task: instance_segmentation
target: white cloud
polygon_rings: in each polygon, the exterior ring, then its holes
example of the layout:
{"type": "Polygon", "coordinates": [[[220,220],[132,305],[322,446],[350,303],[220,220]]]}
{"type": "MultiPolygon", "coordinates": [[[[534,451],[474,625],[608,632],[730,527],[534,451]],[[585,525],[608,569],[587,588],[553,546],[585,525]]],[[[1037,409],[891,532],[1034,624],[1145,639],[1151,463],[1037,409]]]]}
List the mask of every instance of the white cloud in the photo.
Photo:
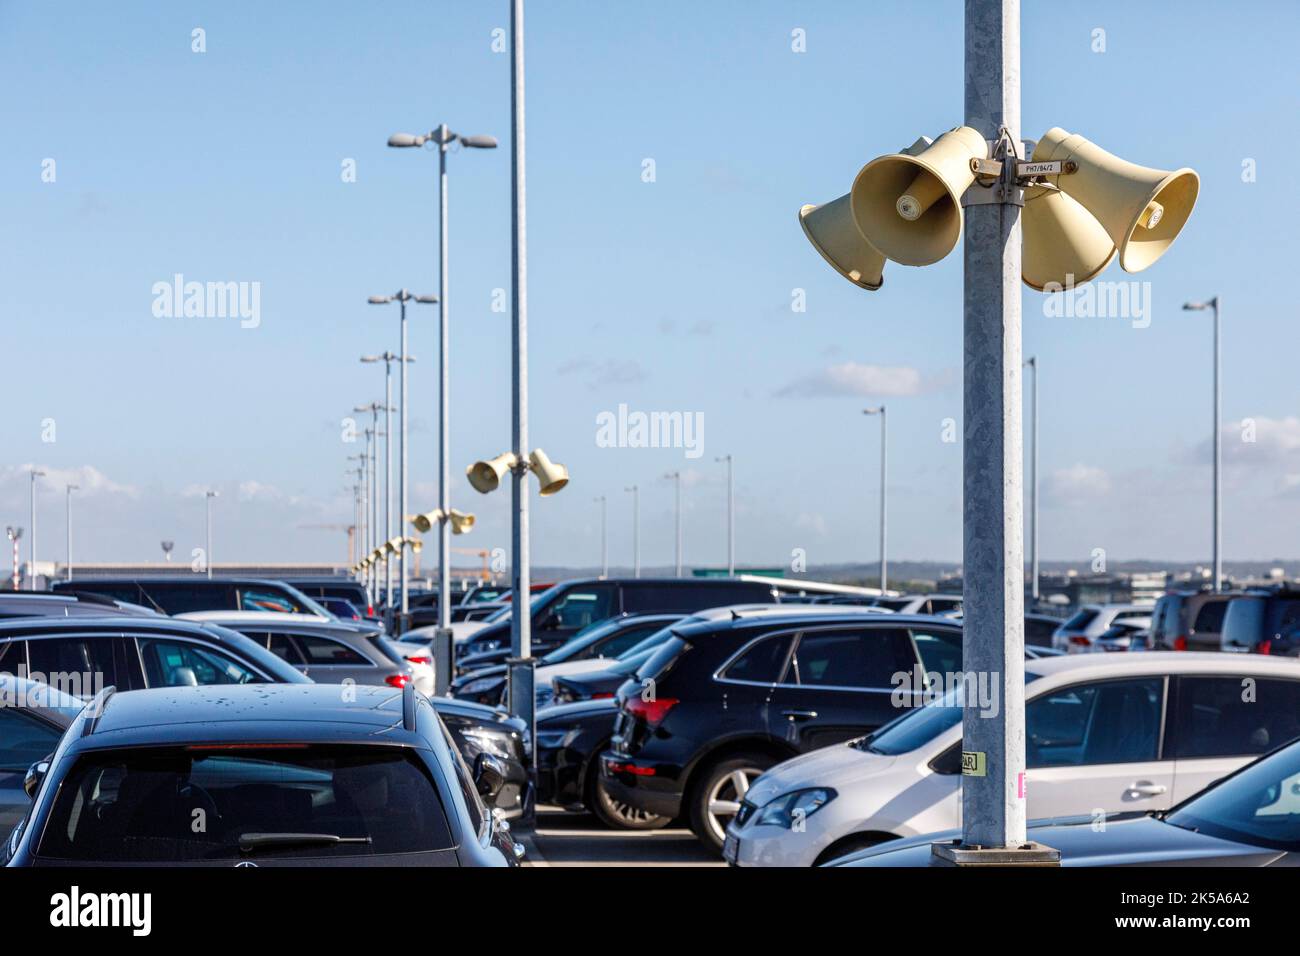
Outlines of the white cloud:
{"type": "Polygon", "coordinates": [[[1073,504],[1098,498],[1110,494],[1112,487],[1112,482],[1109,474],[1103,468],[1078,463],[1068,467],[1057,470],[1048,475],[1044,486],[1045,496],[1052,503],[1073,504]]]}
{"type": "Polygon", "coordinates": [[[906,366],[883,366],[862,364],[850,361],[831,365],[803,377],[779,389],[776,394],[781,397],[797,397],[874,396],[891,397],[917,395],[929,387],[918,369],[906,366]]]}
{"type": "Polygon", "coordinates": [[[64,494],[68,485],[78,485],[76,494],[83,497],[110,494],[124,495],[133,499],[139,495],[139,489],[135,486],[114,481],[98,469],[90,465],[62,468],[28,463],[0,468],[0,485],[6,498],[19,490],[24,496],[30,493],[30,473],[34,468],[45,473],[37,482],[38,497],[52,493],[64,494]]]}

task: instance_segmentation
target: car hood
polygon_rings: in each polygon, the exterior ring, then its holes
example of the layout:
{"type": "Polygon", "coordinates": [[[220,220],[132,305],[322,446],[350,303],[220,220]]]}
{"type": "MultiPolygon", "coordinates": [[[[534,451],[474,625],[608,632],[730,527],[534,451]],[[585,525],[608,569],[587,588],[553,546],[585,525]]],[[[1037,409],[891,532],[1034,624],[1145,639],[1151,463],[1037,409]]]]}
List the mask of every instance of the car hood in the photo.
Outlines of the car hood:
{"type": "MultiPolygon", "coordinates": [[[[458,643],[466,640],[484,627],[486,622],[478,621],[462,621],[460,622],[451,622],[450,627],[454,640],[458,643]]],[[[433,641],[437,629],[437,625],[427,625],[407,630],[400,636],[404,639],[417,637],[428,642],[433,641]]]]}
{"type": "Polygon", "coordinates": [[[563,725],[567,722],[601,714],[607,714],[612,722],[619,708],[617,702],[611,699],[581,701],[548,706],[538,710],[536,718],[539,726],[544,723],[550,725],[563,725]]]}
{"type": "MultiPolygon", "coordinates": [[[[1061,851],[1063,866],[1266,866],[1285,855],[1283,851],[1246,845],[1173,826],[1154,816],[1129,816],[1108,817],[1103,827],[1096,827],[1090,818],[1044,821],[1029,827],[1029,839],[1061,851]]],[[[909,839],[835,860],[832,865],[869,866],[932,866],[930,844],[961,837],[956,830],[909,839]]]]}
{"type": "Polygon", "coordinates": [[[430,697],[429,701],[437,713],[458,716],[486,723],[508,724],[512,719],[505,711],[485,705],[474,702],[451,698],[439,697],[430,697]]]}
{"type": "Polygon", "coordinates": [[[764,773],[752,783],[746,797],[748,802],[761,807],[778,795],[810,787],[830,787],[843,791],[890,768],[896,761],[897,757],[860,751],[846,744],[840,744],[805,753],[777,765],[764,773]]]}

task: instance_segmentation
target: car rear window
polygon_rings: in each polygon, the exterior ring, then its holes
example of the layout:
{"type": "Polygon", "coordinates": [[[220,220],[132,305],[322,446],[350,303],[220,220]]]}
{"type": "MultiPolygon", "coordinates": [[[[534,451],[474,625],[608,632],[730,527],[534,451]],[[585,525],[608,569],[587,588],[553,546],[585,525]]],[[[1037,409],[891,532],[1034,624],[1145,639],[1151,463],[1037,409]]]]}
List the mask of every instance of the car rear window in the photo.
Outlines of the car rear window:
{"type": "Polygon", "coordinates": [[[1199,632],[1216,633],[1221,630],[1228,603],[1228,600],[1215,600],[1206,602],[1199,610],[1193,624],[1193,630],[1199,632]]]}
{"type": "Polygon", "coordinates": [[[639,680],[659,680],[664,676],[688,646],[680,637],[673,636],[659,646],[636,672],[635,677],[639,680]]]}
{"type": "Polygon", "coordinates": [[[1071,617],[1062,625],[1065,629],[1072,630],[1081,630],[1091,624],[1098,614],[1098,610],[1085,608],[1079,611],[1071,617]]]}
{"type": "Polygon", "coordinates": [[[92,753],[82,757],[62,783],[36,855],[57,860],[120,863],[196,862],[267,858],[350,858],[449,849],[453,844],[446,815],[431,778],[411,754],[400,748],[289,745],[243,749],[194,748],[150,748],[92,753]]]}

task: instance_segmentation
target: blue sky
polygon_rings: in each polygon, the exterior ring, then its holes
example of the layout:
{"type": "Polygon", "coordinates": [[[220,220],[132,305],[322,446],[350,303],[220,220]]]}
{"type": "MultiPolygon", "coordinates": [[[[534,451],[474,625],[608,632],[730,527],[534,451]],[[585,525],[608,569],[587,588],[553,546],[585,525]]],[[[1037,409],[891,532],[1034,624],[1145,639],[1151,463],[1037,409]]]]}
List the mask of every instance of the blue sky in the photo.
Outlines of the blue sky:
{"type": "MultiPolygon", "coordinates": [[[[63,484],[78,481],[77,553],[82,560],[154,560],[165,537],[183,553],[202,543],[203,486],[218,487],[216,560],[326,560],[342,556],[342,535],[298,526],[351,519],[340,419],[382,393],[382,372],[357,357],[397,346],[397,309],[366,306],[371,293],[436,290],[436,154],[385,148],[388,134],[448,123],[457,132],[494,134],[509,146],[509,58],[493,50],[493,30],[509,28],[506,2],[335,4],[1,2],[0,305],[4,317],[8,414],[0,417],[0,511],[6,524],[27,524],[28,466],[50,472],[39,497],[42,558],[63,558],[63,484]],[[178,272],[190,280],[261,283],[261,322],[153,316],[151,287],[178,272]],[[193,28],[205,30],[206,53],[191,52],[193,28]]],[[[630,483],[641,485],[643,562],[672,561],[672,469],[686,472],[687,563],[725,561],[725,453],[736,455],[740,561],[782,565],[801,547],[812,563],[875,559],[878,426],[859,410],[884,400],[891,410],[891,553],[898,558],[960,559],[961,446],[941,441],[943,419],[961,419],[961,252],[922,270],[890,265],[885,290],[868,295],[833,273],[805,242],[795,212],[845,193],[862,163],[962,122],[961,3],[782,2],[618,4],[553,0],[531,4],[527,29],[532,440],[573,471],[570,487],[534,506],[534,561],[586,565],[599,559],[597,495],[609,495],[611,558],[630,561],[630,483]],[[704,453],[597,446],[596,415],[619,407],[702,414],[704,453]],[[791,311],[793,289],[806,289],[807,312],[791,311]],[[791,51],[793,29],[806,31],[806,52],[791,51]]],[[[1179,304],[1218,293],[1224,301],[1225,557],[1298,557],[1300,471],[1295,298],[1282,290],[1296,263],[1296,55],[1300,8],[1281,0],[1225,10],[1210,3],[1025,4],[1023,22],[1024,136],[1062,125],[1139,164],[1199,171],[1200,202],[1173,251],[1137,277],[1111,266],[1104,279],[1149,281],[1153,320],[1047,318],[1040,294],[1024,292],[1024,351],[1042,360],[1043,557],[1196,559],[1209,555],[1210,319],[1179,304]],[[1255,420],[1255,442],[1241,441],[1242,419],[1255,420]]],[[[509,313],[492,311],[494,290],[510,287],[508,148],[450,157],[454,503],[481,516],[471,546],[508,545],[508,495],[478,496],[462,480],[464,466],[509,445],[509,313]]],[[[431,507],[435,494],[436,311],[421,305],[411,317],[412,508],[431,507]]]]}

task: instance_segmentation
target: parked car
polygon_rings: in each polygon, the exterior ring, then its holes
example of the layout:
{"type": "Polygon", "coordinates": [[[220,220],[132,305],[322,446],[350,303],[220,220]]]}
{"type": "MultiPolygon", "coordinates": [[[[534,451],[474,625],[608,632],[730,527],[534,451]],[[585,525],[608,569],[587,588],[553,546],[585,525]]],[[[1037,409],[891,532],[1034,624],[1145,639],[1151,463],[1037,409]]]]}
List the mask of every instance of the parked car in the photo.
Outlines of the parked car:
{"type": "Polygon", "coordinates": [[[1215,651],[1220,649],[1222,625],[1228,602],[1239,592],[1215,592],[1207,590],[1172,590],[1160,597],[1152,611],[1152,624],[1148,647],[1157,650],[1192,650],[1215,651]]]}
{"type": "Polygon", "coordinates": [[[27,813],[30,801],[23,784],[30,767],[53,752],[67,727],[85,705],[83,701],[45,684],[0,672],[0,835],[6,834],[27,813]]]}
{"type": "Polygon", "coordinates": [[[115,686],[122,690],[172,686],[279,682],[310,683],[309,679],[274,654],[238,632],[210,624],[157,616],[117,616],[13,619],[0,621],[0,672],[24,673],[31,678],[43,680],[74,696],[88,698],[104,687],[115,686]]]}
{"type": "Polygon", "coordinates": [[[348,622],[365,620],[361,611],[350,602],[341,598],[322,597],[318,599],[319,603],[337,619],[348,622]]]}
{"type": "Polygon", "coordinates": [[[1053,644],[1052,636],[1062,622],[1060,618],[1038,613],[1026,613],[1024,617],[1024,642],[1026,646],[1043,647],[1052,648],[1053,644]]]}
{"type": "MultiPolygon", "coordinates": [[[[1300,662],[1237,658],[1219,654],[1155,654],[1071,655],[1026,663],[1025,708],[1028,816],[1036,818],[1128,811],[1163,811],[1272,748],[1300,736],[1300,662]],[[1249,682],[1254,697],[1242,693],[1249,682]]],[[[912,711],[866,738],[796,757],[754,780],[730,826],[724,856],[740,865],[813,865],[880,842],[961,826],[961,705],[955,689],[939,701],[912,711]]]]}
{"type": "Polygon", "coordinates": [[[73,591],[97,594],[120,601],[141,605],[167,615],[206,610],[233,610],[315,614],[331,617],[327,611],[306,595],[284,582],[264,579],[221,577],[207,578],[200,575],[177,575],[161,577],[119,578],[90,577],[52,583],[51,588],[56,594],[73,591]]]}
{"type": "Polygon", "coordinates": [[[352,865],[515,866],[523,850],[482,802],[502,785],[502,762],[484,752],[469,769],[428,700],[411,686],[396,694],[390,688],[358,687],[355,701],[347,701],[332,687],[274,685],[265,687],[206,687],[103,694],[76,718],[46,766],[37,764],[32,773],[33,808],[5,844],[4,861],[8,866],[95,865],[352,865]]]}
{"type": "MultiPolygon", "coordinates": [[[[1300,743],[1290,743],[1250,763],[1165,812],[1107,814],[1101,827],[1097,817],[1041,821],[1028,829],[1028,838],[1061,851],[1061,866],[1293,867],[1300,863],[1300,743]]],[[[833,866],[906,867],[936,865],[930,845],[959,839],[960,833],[949,832],[925,835],[861,851],[830,862],[833,866]]]]}
{"type": "Polygon", "coordinates": [[[1085,604],[1073,615],[1059,625],[1053,635],[1052,646],[1069,653],[1088,652],[1092,650],[1094,641],[1115,623],[1134,618],[1151,618],[1153,608],[1130,604],[1085,604]]]}
{"type": "Polygon", "coordinates": [[[1149,641],[1151,618],[1135,617],[1117,621],[1095,639],[1091,649],[1096,652],[1125,652],[1136,649],[1145,649],[1149,641]]]}
{"type": "Polygon", "coordinates": [[[503,710],[465,701],[459,701],[444,697],[431,697],[429,701],[450,732],[459,752],[467,765],[473,766],[480,753],[487,753],[502,761],[504,768],[502,784],[493,798],[485,799],[490,807],[512,823],[516,828],[529,829],[534,825],[537,796],[536,771],[531,768],[527,755],[528,739],[527,722],[520,718],[511,716],[503,710]]]}
{"type": "Polygon", "coordinates": [[[963,598],[961,594],[943,593],[904,595],[898,597],[884,596],[876,599],[876,606],[901,614],[911,614],[953,616],[960,616],[963,608],[963,598]]]}
{"type": "Polygon", "coordinates": [[[123,615],[136,616],[157,614],[157,612],[145,607],[87,592],[66,591],[57,593],[50,592],[12,591],[0,593],[0,619],[35,617],[58,617],[123,615]]]}
{"type": "Polygon", "coordinates": [[[1300,590],[1282,588],[1236,596],[1230,602],[1223,620],[1221,639],[1221,648],[1226,651],[1293,657],[1300,655],[1300,590]]]}
{"type": "Polygon", "coordinates": [[[382,684],[400,688],[411,682],[423,693],[431,695],[435,686],[432,660],[416,656],[408,658],[405,650],[381,634],[358,631],[350,626],[315,616],[269,612],[236,612],[207,611],[176,615],[180,619],[210,623],[240,632],[269,650],[318,683],[341,683],[348,681],[364,684],[382,684]]]}
{"type": "Polygon", "coordinates": [[[942,617],[851,613],[809,615],[786,607],[787,614],[680,626],[617,692],[619,711],[609,747],[601,758],[602,783],[617,800],[653,814],[670,817],[686,814],[695,833],[705,843],[721,849],[727,822],[736,813],[750,781],[768,768],[796,754],[855,738],[890,721],[897,715],[897,694],[909,701],[926,693],[918,682],[922,673],[954,674],[961,670],[962,648],[960,623],[942,617]]]}
{"type": "MultiPolygon", "coordinates": [[[[614,659],[649,636],[682,619],[682,614],[622,615],[589,627],[564,644],[540,658],[534,679],[538,707],[546,706],[550,701],[553,679],[562,674],[601,669],[614,659]]],[[[461,662],[462,675],[451,682],[451,696],[499,705],[504,699],[507,676],[504,661],[509,655],[508,649],[464,657],[461,662]]]]}
{"type": "Polygon", "coordinates": [[[364,616],[374,619],[379,616],[365,586],[354,579],[331,576],[314,576],[312,577],[294,577],[282,579],[284,583],[322,604],[326,598],[346,600],[355,610],[361,611],[364,616]]]}
{"type": "MultiPolygon", "coordinates": [[[[742,603],[777,603],[775,588],[765,583],[727,578],[610,578],[606,579],[580,579],[564,582],[533,598],[531,605],[533,652],[540,655],[557,648],[586,627],[621,614],[690,613],[700,609],[742,603]]],[[[504,619],[483,627],[464,639],[456,638],[456,661],[471,655],[510,647],[510,622],[504,619]]]]}

